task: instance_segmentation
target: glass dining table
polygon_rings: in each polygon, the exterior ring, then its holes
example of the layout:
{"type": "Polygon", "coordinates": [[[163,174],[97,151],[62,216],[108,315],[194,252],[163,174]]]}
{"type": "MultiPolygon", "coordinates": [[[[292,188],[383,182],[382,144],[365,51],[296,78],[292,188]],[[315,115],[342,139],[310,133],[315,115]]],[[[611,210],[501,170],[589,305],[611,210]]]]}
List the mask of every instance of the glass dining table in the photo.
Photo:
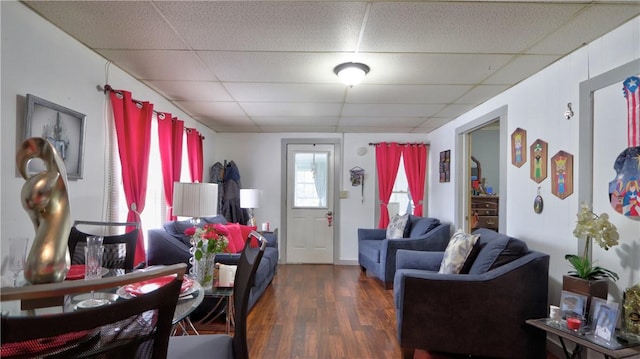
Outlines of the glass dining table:
{"type": "MultiPolygon", "coordinates": [[[[114,302],[118,300],[125,300],[131,298],[121,287],[108,290],[91,293],[84,293],[71,296],[65,296],[62,301],[54,305],[41,308],[35,308],[40,305],[36,303],[33,307],[27,304],[16,301],[10,302],[1,302],[0,307],[2,315],[21,316],[28,316],[44,314],[66,312],[78,310],[78,303],[91,297],[99,299],[106,299],[110,302],[114,302]]],[[[205,292],[198,282],[193,280],[190,288],[179,296],[173,318],[174,332],[178,329],[183,329],[183,334],[187,332],[187,328],[195,330],[188,316],[201,304],[205,297],[205,292]]],[[[108,277],[124,275],[125,271],[121,269],[105,270],[104,277],[108,277]]],[[[28,285],[23,278],[18,278],[17,285],[28,285]]],[[[145,270],[155,267],[149,267],[145,270]]],[[[189,277],[185,274],[185,278],[189,277]]]]}
{"type": "MultiPolygon", "coordinates": [[[[150,289],[149,285],[162,286],[162,281],[157,280],[167,277],[157,277],[156,279],[133,281],[127,281],[131,284],[112,286],[108,284],[92,292],[82,291],[62,296],[54,296],[43,300],[12,300],[11,294],[12,290],[6,287],[0,288],[0,293],[4,292],[1,303],[2,317],[38,317],[57,313],[72,312],[85,309],[78,304],[92,297],[109,300],[107,305],[131,299],[139,290],[146,293],[150,289]],[[134,289],[126,288],[130,286],[134,289]]],[[[205,292],[198,282],[185,275],[181,292],[177,301],[172,320],[173,327],[172,334],[176,333],[181,328],[184,334],[188,333],[188,328],[193,328],[189,316],[202,302],[205,296],[205,292]]],[[[101,341],[107,343],[112,339],[111,332],[117,332],[121,329],[105,326],[100,332],[101,341]]],[[[142,329],[147,329],[147,316],[144,320],[131,322],[121,331],[139,327],[135,323],[140,323],[142,329]]],[[[79,342],[74,342],[68,345],[52,348],[57,352],[63,353],[67,350],[74,350],[79,342]]],[[[102,277],[119,277],[125,274],[123,270],[107,270],[102,277]]],[[[24,349],[20,342],[15,345],[11,342],[7,349],[3,344],[3,353],[12,346],[16,346],[20,350],[24,349]]],[[[29,284],[22,282],[17,284],[28,290],[29,284]]],[[[93,334],[82,339],[92,338],[96,338],[93,334]]],[[[126,281],[111,281],[111,283],[121,283],[126,281]]],[[[44,350],[52,350],[45,346],[44,350]]],[[[149,269],[144,269],[139,272],[143,272],[149,269]]]]}

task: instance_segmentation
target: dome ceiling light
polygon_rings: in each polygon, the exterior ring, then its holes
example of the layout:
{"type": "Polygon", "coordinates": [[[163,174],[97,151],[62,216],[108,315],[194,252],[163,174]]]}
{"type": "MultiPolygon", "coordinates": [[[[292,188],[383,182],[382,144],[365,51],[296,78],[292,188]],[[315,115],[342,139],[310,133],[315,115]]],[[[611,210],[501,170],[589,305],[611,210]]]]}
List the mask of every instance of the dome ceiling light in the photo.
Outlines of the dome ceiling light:
{"type": "Polygon", "coordinates": [[[352,87],[358,84],[363,80],[365,76],[370,70],[369,66],[362,63],[347,62],[349,63],[343,63],[339,65],[334,68],[334,72],[342,82],[350,87],[352,87]]]}

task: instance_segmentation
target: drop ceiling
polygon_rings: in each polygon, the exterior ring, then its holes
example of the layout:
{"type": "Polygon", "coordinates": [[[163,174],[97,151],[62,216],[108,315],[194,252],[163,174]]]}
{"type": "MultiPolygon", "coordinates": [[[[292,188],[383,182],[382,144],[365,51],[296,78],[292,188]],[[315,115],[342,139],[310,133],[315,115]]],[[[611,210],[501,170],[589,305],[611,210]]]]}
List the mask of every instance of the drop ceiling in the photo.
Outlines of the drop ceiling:
{"type": "Polygon", "coordinates": [[[71,36],[158,92],[197,121],[218,132],[263,132],[428,133],[539,71],[566,55],[639,15],[639,1],[460,1],[163,1],[27,1],[23,2],[71,36]],[[332,71],[337,64],[350,61],[364,62],[372,69],[360,85],[350,88],[340,83],[332,71]]]}

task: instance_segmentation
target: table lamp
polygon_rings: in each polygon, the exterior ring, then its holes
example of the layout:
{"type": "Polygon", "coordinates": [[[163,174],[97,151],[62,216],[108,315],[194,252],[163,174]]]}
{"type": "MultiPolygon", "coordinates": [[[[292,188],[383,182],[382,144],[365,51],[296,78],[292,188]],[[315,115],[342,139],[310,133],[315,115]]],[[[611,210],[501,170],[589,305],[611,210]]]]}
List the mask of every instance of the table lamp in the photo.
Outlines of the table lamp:
{"type": "Polygon", "coordinates": [[[177,216],[191,217],[191,221],[194,225],[199,223],[202,217],[214,216],[217,214],[218,194],[218,185],[213,183],[194,183],[174,182],[173,201],[173,214],[177,216]]]}
{"type": "Polygon", "coordinates": [[[256,221],[254,215],[254,209],[259,207],[260,199],[262,191],[257,189],[240,189],[240,207],[248,209],[249,215],[249,219],[246,225],[257,226],[256,221]]]}

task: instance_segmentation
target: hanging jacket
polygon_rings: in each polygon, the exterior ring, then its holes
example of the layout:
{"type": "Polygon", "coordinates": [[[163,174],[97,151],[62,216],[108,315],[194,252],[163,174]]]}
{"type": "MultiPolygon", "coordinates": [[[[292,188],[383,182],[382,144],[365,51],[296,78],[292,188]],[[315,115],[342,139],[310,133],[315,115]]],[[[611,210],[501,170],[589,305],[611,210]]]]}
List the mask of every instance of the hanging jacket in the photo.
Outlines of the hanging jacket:
{"type": "Polygon", "coordinates": [[[225,168],[220,162],[216,162],[215,164],[211,166],[210,171],[210,178],[209,182],[218,184],[218,196],[217,213],[220,214],[222,213],[222,207],[224,196],[224,172],[225,168]]]}
{"type": "Polygon", "coordinates": [[[228,222],[246,224],[249,218],[247,211],[240,207],[240,187],[241,189],[240,175],[239,171],[234,161],[230,161],[225,168],[223,184],[224,188],[224,197],[221,214],[225,217],[228,222]]]}

